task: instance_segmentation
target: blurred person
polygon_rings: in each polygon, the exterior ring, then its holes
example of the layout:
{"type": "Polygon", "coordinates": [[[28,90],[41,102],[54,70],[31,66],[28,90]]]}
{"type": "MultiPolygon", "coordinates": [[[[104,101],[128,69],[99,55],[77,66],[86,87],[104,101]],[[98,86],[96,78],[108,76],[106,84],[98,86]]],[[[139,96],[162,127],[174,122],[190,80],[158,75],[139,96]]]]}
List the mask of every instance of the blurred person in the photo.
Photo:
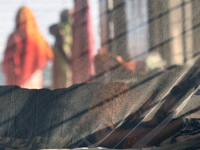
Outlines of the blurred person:
{"type": "Polygon", "coordinates": [[[50,26],[50,33],[54,36],[56,40],[53,48],[54,52],[54,56],[55,56],[54,60],[53,71],[53,88],[61,88],[68,87],[72,84],[71,65],[71,54],[72,34],[72,26],[73,22],[72,15],[72,11],[68,10],[64,10],[61,12],[60,19],[60,23],[50,26]]]}
{"type": "Polygon", "coordinates": [[[16,16],[15,25],[15,29],[9,37],[7,43],[6,49],[5,49],[2,67],[6,77],[6,85],[17,85],[23,88],[42,88],[43,84],[43,69],[46,65],[48,61],[53,59],[53,52],[51,48],[39,31],[36,22],[35,18],[31,10],[26,6],[22,6],[18,11],[16,16]]]}
{"type": "Polygon", "coordinates": [[[95,81],[101,82],[105,83],[112,82],[114,77],[113,73],[111,75],[111,71],[113,72],[115,71],[116,73],[116,69],[118,74],[119,74],[118,70],[120,66],[120,62],[111,54],[113,53],[106,52],[102,50],[104,49],[100,48],[94,58],[95,75],[95,81]]]}
{"type": "Polygon", "coordinates": [[[131,77],[136,73],[144,73],[145,69],[144,64],[143,62],[139,60],[135,60],[127,61],[123,60],[123,58],[119,55],[116,56],[109,52],[105,51],[101,48],[100,48],[94,58],[95,76],[95,81],[102,82],[106,83],[111,82],[122,79],[127,79],[131,77]]]}
{"type": "Polygon", "coordinates": [[[94,39],[92,29],[92,24],[91,20],[89,4],[88,0],[74,0],[75,7],[74,10],[74,15],[73,34],[72,54],[72,76],[73,84],[90,82],[91,78],[91,77],[94,73],[93,59],[94,55],[93,53],[94,43],[94,39]]]}

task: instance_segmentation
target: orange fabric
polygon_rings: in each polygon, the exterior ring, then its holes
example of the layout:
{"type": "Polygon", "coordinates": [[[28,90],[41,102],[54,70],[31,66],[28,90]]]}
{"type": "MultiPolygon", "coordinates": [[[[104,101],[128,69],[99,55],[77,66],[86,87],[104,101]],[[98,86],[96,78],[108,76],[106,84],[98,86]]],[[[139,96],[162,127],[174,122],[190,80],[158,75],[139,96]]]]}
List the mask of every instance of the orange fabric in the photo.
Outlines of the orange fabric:
{"type": "Polygon", "coordinates": [[[16,27],[14,31],[9,37],[7,43],[7,44],[4,55],[3,64],[3,70],[6,76],[6,85],[12,85],[14,84],[19,86],[21,85],[26,81],[30,79],[32,74],[38,69],[40,69],[44,68],[48,60],[53,59],[53,52],[51,48],[40,33],[37,27],[35,19],[32,12],[31,11],[28,7],[24,6],[19,9],[19,10],[16,17],[16,27]]]}
{"type": "Polygon", "coordinates": [[[119,54],[116,58],[121,64],[122,65],[130,71],[134,73],[136,70],[136,62],[134,61],[124,61],[120,55],[119,54]]]}
{"type": "MultiPolygon", "coordinates": [[[[123,143],[122,146],[123,149],[133,148],[133,147],[136,143],[136,141],[138,137],[138,135],[133,135],[128,137],[127,137],[123,143]]],[[[145,145],[145,146],[142,147],[144,148],[148,148],[152,146],[145,145]]]]}
{"type": "Polygon", "coordinates": [[[137,135],[134,135],[127,137],[123,143],[122,146],[123,149],[132,148],[134,144],[135,146],[136,143],[137,135]]]}

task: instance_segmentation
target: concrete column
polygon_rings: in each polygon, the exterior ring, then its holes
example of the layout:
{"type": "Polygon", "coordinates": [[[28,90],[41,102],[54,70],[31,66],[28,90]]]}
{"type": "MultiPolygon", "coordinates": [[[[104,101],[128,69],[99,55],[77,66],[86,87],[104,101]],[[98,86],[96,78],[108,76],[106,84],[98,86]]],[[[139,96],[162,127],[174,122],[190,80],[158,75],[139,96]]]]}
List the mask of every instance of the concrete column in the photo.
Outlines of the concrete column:
{"type": "Polygon", "coordinates": [[[125,0],[109,0],[112,1],[113,5],[112,17],[114,25],[114,37],[112,41],[112,50],[111,50],[114,55],[121,55],[124,60],[129,60],[129,56],[127,50],[127,31],[126,22],[125,5],[125,0]]]}
{"type": "Polygon", "coordinates": [[[168,0],[162,0],[164,1],[156,0],[148,0],[148,7],[149,25],[149,42],[150,48],[149,46],[149,51],[158,52],[167,63],[169,65],[170,65],[171,59],[171,53],[170,48],[171,50],[170,41],[170,32],[169,13],[168,0]]]}
{"type": "Polygon", "coordinates": [[[192,29],[191,29],[193,33],[193,47],[194,55],[199,55],[200,53],[200,14],[199,10],[200,6],[200,1],[198,0],[194,0],[196,1],[192,1],[192,17],[189,19],[192,23],[192,29]]]}
{"type": "Polygon", "coordinates": [[[109,30],[108,21],[109,23],[108,18],[108,1],[106,0],[99,0],[100,18],[100,34],[101,42],[101,46],[105,52],[109,51],[109,30]]]}

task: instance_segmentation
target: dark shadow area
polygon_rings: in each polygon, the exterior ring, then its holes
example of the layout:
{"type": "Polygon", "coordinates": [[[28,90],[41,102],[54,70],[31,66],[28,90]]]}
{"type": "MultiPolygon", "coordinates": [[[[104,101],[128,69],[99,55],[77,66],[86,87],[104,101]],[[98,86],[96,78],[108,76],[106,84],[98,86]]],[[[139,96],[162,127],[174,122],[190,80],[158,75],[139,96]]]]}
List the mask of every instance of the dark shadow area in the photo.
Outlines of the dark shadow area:
{"type": "MultiPolygon", "coordinates": [[[[45,89],[35,90],[22,89],[17,86],[2,86],[0,90],[1,92],[1,110],[0,137],[10,137],[18,139],[23,139],[27,141],[25,147],[29,145],[35,137],[55,137],[58,133],[63,139],[68,131],[70,131],[74,123],[78,122],[81,116],[88,110],[90,102],[92,95],[92,91],[99,83],[92,83],[88,85],[84,84],[74,85],[70,88],[54,90],[45,89]],[[65,130],[64,126],[68,126],[65,130]],[[72,119],[66,119],[70,117],[72,119]]],[[[47,140],[42,142],[46,144],[47,147],[51,147],[50,141],[47,140]]],[[[54,143],[51,144],[55,146],[54,143]]]]}

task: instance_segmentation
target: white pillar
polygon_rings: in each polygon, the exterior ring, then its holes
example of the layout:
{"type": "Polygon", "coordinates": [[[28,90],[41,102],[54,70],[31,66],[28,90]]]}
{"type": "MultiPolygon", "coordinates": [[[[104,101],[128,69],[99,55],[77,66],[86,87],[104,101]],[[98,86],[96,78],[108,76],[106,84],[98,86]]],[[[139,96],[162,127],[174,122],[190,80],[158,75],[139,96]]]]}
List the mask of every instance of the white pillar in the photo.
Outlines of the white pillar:
{"type": "Polygon", "coordinates": [[[182,38],[183,25],[182,27],[182,5],[181,7],[182,0],[169,0],[169,14],[170,34],[170,38],[172,38],[171,45],[171,64],[182,65],[184,62],[183,43],[182,38]],[[181,6],[177,8],[175,8],[177,6],[181,6]],[[175,9],[173,9],[174,7],[175,9]]]}
{"type": "Polygon", "coordinates": [[[185,19],[184,24],[184,28],[186,32],[184,35],[185,43],[184,41],[185,47],[185,52],[186,64],[194,63],[193,62],[193,58],[192,60],[194,51],[193,48],[193,37],[192,22],[192,1],[190,0],[184,0],[184,2],[188,2],[187,3],[184,8],[185,15],[184,18],[185,19]]]}

